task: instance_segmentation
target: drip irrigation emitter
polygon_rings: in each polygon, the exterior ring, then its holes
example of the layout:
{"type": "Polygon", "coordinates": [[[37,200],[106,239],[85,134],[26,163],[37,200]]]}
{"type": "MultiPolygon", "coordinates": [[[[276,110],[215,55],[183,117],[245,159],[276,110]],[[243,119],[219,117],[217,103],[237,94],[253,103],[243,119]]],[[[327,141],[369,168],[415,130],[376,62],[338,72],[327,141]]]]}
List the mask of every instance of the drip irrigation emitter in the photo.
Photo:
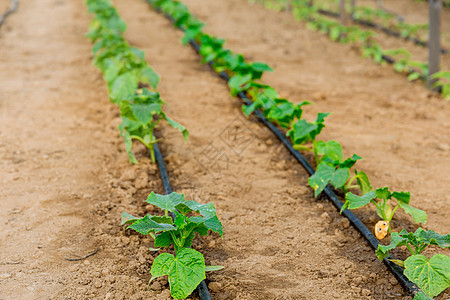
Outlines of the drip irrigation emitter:
{"type": "Polygon", "coordinates": [[[0,15],[0,27],[2,26],[6,18],[7,17],[13,13],[17,10],[19,4],[19,0],[11,0],[11,5],[10,7],[4,14],[0,15]]]}
{"type": "MultiPolygon", "coordinates": [[[[165,163],[161,152],[159,148],[158,144],[154,143],[154,151],[156,162],[158,167],[164,190],[166,194],[170,194],[172,192],[172,188],[170,182],[169,177],[165,163]]],[[[204,279],[197,287],[196,290],[201,300],[211,300],[211,297],[205,281],[204,279]]],[[[171,217],[174,222],[176,215],[172,212],[170,212],[171,217]]]]}
{"type": "MultiPolygon", "coordinates": [[[[402,36],[400,32],[391,29],[385,26],[368,20],[358,19],[352,17],[352,21],[358,24],[368,27],[374,28],[379,30],[383,32],[388,35],[410,41],[417,45],[425,47],[429,45],[427,42],[416,38],[411,36],[402,36]]],[[[323,15],[335,18],[339,18],[339,13],[322,9],[319,9],[318,12],[323,15]]],[[[441,48],[441,54],[448,54],[450,51],[447,49],[441,48]]]]}
{"type": "MultiPolygon", "coordinates": [[[[264,116],[262,112],[256,109],[254,113],[258,120],[271,130],[274,134],[283,144],[287,149],[303,167],[310,176],[314,174],[315,170],[305,157],[298,151],[294,149],[292,144],[282,132],[264,116]]],[[[393,258],[389,256],[383,259],[383,261],[387,268],[395,277],[408,295],[414,295],[421,291],[417,285],[410,281],[408,279],[403,273],[402,268],[391,261],[393,258]]],[[[366,240],[372,249],[376,250],[380,243],[372,233],[354,213],[347,209],[345,209],[342,213],[350,222],[352,226],[360,232],[366,240]]],[[[331,187],[327,186],[324,190],[324,193],[337,209],[339,212],[343,205],[343,204],[331,187]]],[[[253,104],[243,91],[236,95],[247,105],[253,104]]],[[[183,31],[185,30],[183,27],[177,26],[174,19],[169,15],[162,13],[159,9],[154,9],[158,12],[162,14],[172,22],[175,27],[183,31]]],[[[188,42],[196,52],[198,55],[200,50],[200,45],[192,39],[188,42]]],[[[218,76],[228,82],[230,78],[226,72],[222,71],[223,72],[215,72],[218,76]]],[[[212,61],[207,64],[214,70],[212,61]]],[[[157,152],[156,147],[155,149],[155,155],[157,152]]]]}

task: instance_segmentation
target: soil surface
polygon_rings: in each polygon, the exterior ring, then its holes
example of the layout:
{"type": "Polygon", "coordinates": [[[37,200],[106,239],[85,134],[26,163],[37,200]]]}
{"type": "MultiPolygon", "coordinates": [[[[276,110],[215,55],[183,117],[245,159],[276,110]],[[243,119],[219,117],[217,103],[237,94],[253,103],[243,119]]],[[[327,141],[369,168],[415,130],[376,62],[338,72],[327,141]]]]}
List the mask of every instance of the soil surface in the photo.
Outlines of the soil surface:
{"type": "MultiPolygon", "coordinates": [[[[163,193],[156,166],[151,163],[145,148],[138,144],[133,147],[140,164],[130,165],[116,127],[120,122],[118,108],[109,103],[105,84],[99,71],[92,66],[91,45],[83,36],[91,19],[82,1],[54,0],[25,1],[0,31],[0,217],[3,222],[0,232],[0,299],[171,299],[166,278],[160,278],[147,288],[151,263],[158,253],[150,252],[153,241],[119,226],[121,211],[143,216],[156,210],[143,201],[151,191],[163,193]],[[95,253],[90,258],[74,262],[65,260],[95,253]]],[[[178,131],[163,125],[158,131],[174,190],[203,203],[214,202],[224,227],[224,240],[215,234],[196,239],[193,247],[204,253],[208,264],[224,265],[224,270],[207,274],[207,281],[214,299],[410,299],[360,236],[324,199],[316,200],[307,184],[307,175],[269,131],[253,119],[243,118],[238,100],[231,97],[225,83],[202,64],[192,49],[180,45],[181,32],[173,28],[168,20],[153,11],[141,0],[115,0],[119,12],[128,24],[126,37],[132,45],[144,50],[148,61],[162,77],[159,90],[166,103],[166,113],[190,129],[190,140],[184,144],[178,131]]],[[[286,14],[273,12],[243,0],[211,1],[185,0],[192,12],[208,24],[205,31],[227,39],[227,47],[251,60],[268,62],[276,71],[264,76],[263,81],[274,86],[282,96],[294,101],[308,99],[317,103],[304,110],[309,120],[319,111],[332,112],[322,138],[339,140],[347,154],[356,153],[366,158],[357,165],[370,176],[374,187],[388,185],[395,190],[410,190],[413,195],[412,204],[428,212],[429,220],[425,227],[443,233],[450,229],[449,212],[450,130],[449,103],[431,93],[420,83],[409,83],[389,67],[374,64],[349,46],[336,44],[286,14]]],[[[409,216],[398,214],[393,228],[416,228],[409,216]]],[[[371,209],[358,213],[369,227],[377,222],[371,209]]],[[[448,290],[436,299],[447,299],[450,295],[448,290]]]]}

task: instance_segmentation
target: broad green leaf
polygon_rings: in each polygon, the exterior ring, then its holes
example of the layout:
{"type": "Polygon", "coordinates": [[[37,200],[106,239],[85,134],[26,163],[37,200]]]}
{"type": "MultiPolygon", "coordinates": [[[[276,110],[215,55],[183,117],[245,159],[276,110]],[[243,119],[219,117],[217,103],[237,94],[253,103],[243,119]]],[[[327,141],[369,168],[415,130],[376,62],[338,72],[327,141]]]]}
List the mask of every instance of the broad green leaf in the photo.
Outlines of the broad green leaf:
{"type": "Polygon", "coordinates": [[[414,234],[418,236],[425,241],[430,244],[437,245],[443,248],[447,248],[450,249],[450,234],[442,235],[439,234],[431,230],[426,231],[420,228],[418,228],[414,234]]]}
{"type": "Polygon", "coordinates": [[[126,228],[132,229],[144,235],[148,235],[151,231],[157,233],[163,231],[173,230],[177,229],[173,225],[164,223],[158,223],[154,221],[147,215],[145,217],[136,221],[131,225],[126,228]]]}
{"type": "Polygon", "coordinates": [[[180,210],[180,212],[184,214],[184,215],[190,211],[194,211],[198,212],[203,216],[207,218],[210,218],[216,216],[216,210],[213,203],[201,204],[196,201],[192,200],[187,200],[189,201],[180,202],[180,204],[176,208],[180,210]]]}
{"type": "Polygon", "coordinates": [[[164,113],[162,115],[165,120],[167,121],[170,126],[174,128],[179,130],[182,134],[185,141],[188,139],[189,135],[189,133],[187,129],[183,126],[174,120],[170,118],[164,113]]]}
{"type": "Polygon", "coordinates": [[[224,269],[224,266],[205,266],[205,271],[208,272],[212,271],[216,271],[224,269]]]}
{"type": "Polygon", "coordinates": [[[154,246],[157,247],[168,247],[172,244],[174,244],[174,242],[172,236],[169,231],[165,231],[158,234],[157,234],[154,242],[154,246]]]}
{"type": "Polygon", "coordinates": [[[247,89],[251,80],[251,74],[243,75],[237,74],[239,75],[235,75],[228,80],[228,84],[230,88],[232,96],[236,96],[238,93],[247,89]]]}
{"type": "Polygon", "coordinates": [[[127,213],[123,212],[122,211],[121,220],[121,225],[132,223],[133,223],[137,220],[141,219],[142,218],[136,217],[135,217],[127,213]]]}
{"type": "Polygon", "coordinates": [[[330,184],[334,186],[336,188],[341,188],[345,184],[348,179],[350,175],[349,170],[348,168],[340,168],[335,171],[333,176],[330,181],[330,184]]]}
{"type": "Polygon", "coordinates": [[[433,298],[429,297],[424,293],[421,291],[420,291],[414,296],[413,300],[433,300],[433,298]]]}
{"type": "Polygon", "coordinates": [[[405,202],[398,201],[398,205],[407,213],[411,215],[415,223],[424,223],[424,225],[427,221],[427,214],[423,211],[419,209],[413,207],[409,205],[404,203],[405,202]]]}
{"type": "Polygon", "coordinates": [[[217,216],[214,216],[210,218],[200,217],[191,217],[188,219],[192,222],[197,223],[204,223],[207,228],[212,230],[213,231],[219,233],[223,238],[223,228],[221,223],[217,216]]]}
{"type": "Polygon", "coordinates": [[[359,196],[354,194],[350,192],[346,193],[345,198],[345,202],[341,209],[340,213],[341,213],[347,208],[352,209],[356,209],[364,206],[368,204],[371,200],[375,198],[376,194],[375,191],[371,191],[361,196],[359,196]]]}
{"type": "Polygon", "coordinates": [[[402,192],[393,192],[391,195],[391,197],[396,198],[398,202],[402,202],[409,205],[411,196],[410,192],[406,192],[400,191],[402,192]]]}
{"type": "Polygon", "coordinates": [[[378,188],[376,191],[376,197],[383,200],[387,200],[390,199],[391,195],[390,191],[389,191],[388,187],[384,187],[382,188],[378,188]]]}
{"type": "Polygon", "coordinates": [[[437,254],[430,258],[430,260],[424,255],[419,254],[417,255],[412,255],[405,260],[405,268],[404,273],[407,278],[418,285],[418,287],[430,297],[434,297],[440,294],[444,290],[450,286],[450,257],[442,254],[437,254]]]}
{"type": "Polygon", "coordinates": [[[147,66],[146,67],[142,69],[142,75],[143,75],[145,79],[142,81],[145,83],[149,83],[155,90],[160,80],[160,77],[151,67],[147,66]]]}
{"type": "Polygon", "coordinates": [[[108,85],[114,81],[118,75],[119,72],[121,68],[121,65],[117,63],[113,63],[112,65],[108,67],[104,74],[104,78],[108,85]]]}
{"type": "Polygon", "coordinates": [[[112,102],[117,103],[134,95],[135,92],[138,86],[138,82],[132,72],[126,72],[117,77],[114,81],[111,87],[110,94],[110,98],[112,102]]]}
{"type": "Polygon", "coordinates": [[[308,141],[307,136],[313,131],[317,129],[317,125],[316,124],[307,122],[305,119],[301,119],[295,123],[293,128],[290,132],[290,136],[294,144],[301,144],[307,141],[308,141]]]}
{"type": "Polygon", "coordinates": [[[349,170],[345,168],[336,170],[336,168],[330,165],[325,162],[321,162],[316,171],[308,180],[309,185],[314,189],[315,193],[315,198],[324,190],[329,182],[337,188],[338,188],[344,185],[349,176],[349,170]]]}
{"type": "Polygon", "coordinates": [[[385,245],[379,244],[376,253],[377,256],[381,261],[389,255],[389,251],[392,250],[397,247],[402,245],[406,245],[408,240],[403,237],[397,232],[392,232],[391,235],[391,241],[389,245],[385,245]]]}
{"type": "Polygon", "coordinates": [[[174,225],[178,228],[183,228],[187,223],[186,224],[187,217],[182,214],[176,210],[174,212],[176,216],[175,220],[174,221],[174,225]]]}
{"type": "Polygon", "coordinates": [[[337,142],[332,140],[327,142],[321,141],[316,142],[314,146],[316,147],[316,152],[319,156],[323,156],[321,160],[328,158],[332,161],[342,161],[343,159],[343,153],[341,145],[337,142]]]}
{"type": "Polygon", "coordinates": [[[169,216],[150,216],[152,220],[158,223],[173,224],[173,221],[171,217],[169,216]]]}
{"type": "Polygon", "coordinates": [[[148,197],[146,201],[148,203],[156,206],[160,208],[165,211],[174,211],[176,206],[181,203],[185,202],[184,198],[184,194],[179,194],[175,192],[173,192],[167,195],[162,195],[152,192],[148,197]]]}
{"type": "Polygon", "coordinates": [[[153,118],[153,114],[159,114],[161,111],[161,104],[157,103],[151,103],[149,104],[131,104],[130,107],[133,113],[137,120],[143,124],[148,124],[153,118]]]}
{"type": "Polygon", "coordinates": [[[188,297],[193,292],[200,282],[206,278],[205,273],[205,263],[203,255],[194,249],[184,248],[178,252],[176,258],[171,254],[165,253],[161,254],[155,259],[151,268],[151,274],[154,278],[161,276],[168,275],[171,293],[172,297],[176,299],[183,299],[188,297]]]}
{"type": "Polygon", "coordinates": [[[361,171],[362,172],[358,172],[355,170],[356,175],[357,173],[357,178],[356,178],[358,186],[359,186],[363,195],[369,193],[371,190],[372,192],[372,187],[370,183],[369,179],[365,172],[361,171]]]}
{"type": "Polygon", "coordinates": [[[175,258],[173,254],[167,253],[163,253],[157,256],[154,260],[151,269],[151,273],[152,277],[156,278],[162,276],[168,275],[171,267],[175,258]]]}
{"type": "Polygon", "coordinates": [[[273,71],[273,69],[269,67],[266,63],[259,62],[256,62],[252,63],[252,69],[255,69],[253,70],[261,72],[268,71],[273,71]]]}
{"type": "Polygon", "coordinates": [[[363,158],[355,154],[353,154],[352,157],[348,158],[343,162],[339,162],[337,165],[341,168],[350,168],[359,160],[363,158]]]}
{"type": "Polygon", "coordinates": [[[128,131],[124,130],[122,134],[122,135],[124,138],[126,151],[130,161],[133,164],[137,164],[138,162],[131,150],[132,148],[132,141],[131,136],[128,131]]]}

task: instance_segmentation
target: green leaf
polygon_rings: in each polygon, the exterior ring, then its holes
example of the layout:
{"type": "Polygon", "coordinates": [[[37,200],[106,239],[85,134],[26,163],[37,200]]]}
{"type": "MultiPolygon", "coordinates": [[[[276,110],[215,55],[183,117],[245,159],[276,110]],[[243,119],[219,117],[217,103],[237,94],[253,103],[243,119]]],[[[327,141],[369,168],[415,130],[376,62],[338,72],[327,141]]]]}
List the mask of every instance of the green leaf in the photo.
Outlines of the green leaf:
{"type": "Polygon", "coordinates": [[[119,72],[121,68],[120,64],[114,63],[108,67],[104,74],[104,78],[108,85],[114,81],[118,75],[119,72]]]}
{"type": "Polygon", "coordinates": [[[154,242],[154,246],[157,247],[168,247],[172,244],[174,244],[174,242],[171,234],[167,231],[166,231],[158,234],[157,234],[154,242]]]}
{"type": "Polygon", "coordinates": [[[147,124],[151,122],[153,118],[153,114],[159,114],[161,111],[161,104],[157,103],[152,103],[148,104],[131,104],[130,107],[133,113],[137,120],[143,124],[147,124]]]}
{"type": "Polygon", "coordinates": [[[185,141],[188,139],[189,135],[189,133],[187,129],[179,123],[174,120],[170,118],[164,113],[163,112],[162,116],[168,123],[170,126],[174,128],[179,130],[182,134],[185,141]]]}
{"type": "Polygon", "coordinates": [[[382,188],[378,188],[376,191],[376,197],[383,200],[387,200],[390,199],[391,195],[390,191],[389,191],[388,187],[384,187],[382,188]]]}
{"type": "Polygon", "coordinates": [[[415,235],[417,235],[422,239],[431,244],[441,246],[439,247],[450,249],[450,234],[445,235],[441,235],[431,230],[426,231],[424,230],[419,230],[420,228],[416,230],[415,235]]]}
{"type": "Polygon", "coordinates": [[[450,257],[442,254],[435,254],[429,261],[425,255],[417,254],[419,255],[412,255],[405,260],[405,268],[404,273],[407,278],[418,285],[418,287],[430,297],[434,297],[438,295],[447,288],[450,287],[450,257]]]}
{"type": "Polygon", "coordinates": [[[122,211],[121,220],[121,225],[132,223],[136,222],[135,221],[140,219],[141,218],[135,217],[127,213],[123,212],[122,211]]]}
{"type": "Polygon", "coordinates": [[[414,296],[413,300],[433,300],[433,298],[429,297],[421,291],[420,291],[414,296]]]}
{"type": "Polygon", "coordinates": [[[363,195],[368,193],[368,192],[372,191],[372,187],[370,183],[369,179],[365,172],[361,171],[362,172],[357,172],[355,169],[355,173],[357,174],[357,183],[360,188],[363,195]]]}
{"type": "Polygon", "coordinates": [[[316,171],[308,180],[309,185],[314,189],[315,193],[315,198],[324,190],[329,182],[337,188],[342,187],[348,179],[349,175],[349,170],[346,168],[336,170],[336,168],[330,165],[325,162],[321,162],[316,171]]]}
{"type": "Polygon", "coordinates": [[[131,163],[133,164],[137,164],[138,162],[131,150],[132,150],[132,141],[130,133],[128,131],[124,130],[122,134],[123,138],[124,136],[125,147],[127,154],[131,163]]]}
{"type": "Polygon", "coordinates": [[[237,74],[230,78],[228,82],[229,88],[230,86],[231,94],[232,96],[236,96],[238,93],[247,89],[248,89],[250,81],[251,81],[251,74],[243,75],[237,74]]]}
{"type": "Polygon", "coordinates": [[[256,71],[262,72],[267,71],[273,71],[273,69],[269,67],[266,63],[259,62],[255,62],[253,63],[252,64],[252,69],[256,71]]]}
{"type": "Polygon", "coordinates": [[[224,266],[205,266],[205,271],[208,272],[212,271],[216,271],[224,269],[224,266]]]}
{"type": "Polygon", "coordinates": [[[409,81],[413,81],[419,79],[421,76],[422,75],[418,72],[414,72],[410,73],[407,77],[408,82],[409,81]]]}
{"type": "Polygon", "coordinates": [[[155,90],[160,80],[160,77],[151,67],[147,66],[146,67],[142,69],[142,74],[144,77],[144,79],[142,81],[145,83],[149,83],[155,90]]]}
{"type": "Polygon", "coordinates": [[[156,206],[160,208],[165,211],[172,211],[172,212],[176,209],[175,206],[186,201],[184,199],[184,194],[179,194],[175,192],[173,192],[167,195],[162,195],[152,192],[148,197],[146,201],[148,203],[156,206]]]}
{"type": "Polygon", "coordinates": [[[402,192],[393,192],[391,195],[391,197],[394,197],[398,202],[402,202],[406,204],[408,204],[410,203],[410,199],[411,197],[410,192],[406,192],[400,191],[402,192]]]}
{"type": "Polygon", "coordinates": [[[350,175],[349,170],[348,168],[340,168],[335,171],[333,176],[330,181],[330,184],[334,186],[336,188],[341,188],[345,184],[348,179],[350,175]]]}
{"type": "Polygon", "coordinates": [[[347,208],[352,209],[356,209],[364,206],[368,204],[376,195],[375,191],[371,191],[361,196],[359,196],[354,194],[350,192],[346,193],[345,198],[345,202],[341,209],[340,213],[341,213],[347,208]]]}
{"type": "Polygon", "coordinates": [[[172,297],[176,299],[183,299],[188,297],[193,292],[200,282],[206,278],[205,273],[205,263],[203,255],[194,249],[184,248],[178,252],[176,258],[172,254],[164,253],[159,255],[153,262],[150,273],[154,278],[166,275],[168,275],[171,293],[172,297]]]}
{"type": "Polygon", "coordinates": [[[173,225],[164,223],[158,223],[152,220],[150,216],[146,215],[145,217],[136,221],[131,225],[126,228],[132,229],[144,235],[148,235],[151,231],[157,233],[163,231],[173,230],[177,229],[173,225]]]}
{"type": "Polygon", "coordinates": [[[321,160],[323,160],[327,158],[331,160],[332,161],[342,161],[343,159],[343,153],[341,145],[337,142],[333,140],[327,142],[321,141],[316,142],[314,146],[316,147],[316,153],[320,156],[322,156],[321,160]]]}
{"type": "Polygon", "coordinates": [[[157,256],[154,260],[151,269],[151,273],[152,277],[156,278],[162,276],[168,275],[170,269],[172,265],[175,258],[173,254],[167,253],[163,253],[157,256]]]}
{"type": "Polygon", "coordinates": [[[397,247],[402,245],[406,245],[408,241],[409,240],[403,237],[397,232],[392,232],[391,235],[391,241],[389,245],[386,245],[378,244],[378,249],[377,247],[376,254],[377,256],[381,261],[389,255],[389,251],[392,250],[397,247]]]}
{"type": "Polygon", "coordinates": [[[223,228],[221,223],[217,216],[214,216],[210,218],[200,217],[191,217],[188,219],[192,222],[197,223],[204,223],[207,228],[213,231],[219,233],[223,238],[223,228]]]}
{"type": "Polygon", "coordinates": [[[427,214],[423,211],[419,209],[413,207],[409,205],[404,203],[405,202],[398,201],[398,205],[407,213],[411,215],[415,223],[424,223],[424,225],[427,221],[427,214]]]}
{"type": "Polygon", "coordinates": [[[135,92],[138,86],[138,82],[132,72],[126,72],[117,77],[114,81],[111,88],[110,93],[110,98],[112,102],[117,103],[134,95],[135,92]]]}
{"type": "Polygon", "coordinates": [[[199,202],[192,200],[181,202],[176,208],[180,210],[181,213],[185,214],[191,211],[195,211],[200,213],[203,217],[210,218],[216,216],[216,210],[213,203],[201,204],[199,202]]]}
{"type": "Polygon", "coordinates": [[[351,158],[347,158],[344,162],[339,162],[337,165],[342,168],[350,168],[359,160],[363,158],[355,154],[353,154],[351,158]]]}

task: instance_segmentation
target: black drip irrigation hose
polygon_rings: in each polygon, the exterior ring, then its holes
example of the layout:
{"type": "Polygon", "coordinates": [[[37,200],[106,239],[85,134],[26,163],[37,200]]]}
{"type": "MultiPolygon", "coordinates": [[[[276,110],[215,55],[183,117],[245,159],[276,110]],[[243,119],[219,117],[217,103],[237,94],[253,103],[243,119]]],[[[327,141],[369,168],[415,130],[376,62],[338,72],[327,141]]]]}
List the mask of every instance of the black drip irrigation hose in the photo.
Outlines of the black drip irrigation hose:
{"type": "Polygon", "coordinates": [[[11,0],[12,3],[10,8],[3,14],[0,17],[0,27],[2,26],[6,18],[7,17],[11,14],[15,12],[17,9],[19,4],[19,0],[11,0]]]}
{"type": "MultiPolygon", "coordinates": [[[[352,21],[358,24],[380,30],[386,34],[397,38],[401,38],[408,41],[412,41],[414,44],[419,45],[424,47],[428,46],[428,43],[422,40],[410,36],[402,37],[400,32],[396,31],[377,23],[367,20],[357,19],[353,17],[352,16],[352,21]]],[[[319,9],[318,12],[323,15],[335,18],[339,18],[339,13],[334,12],[322,9],[319,9]]],[[[441,48],[440,50],[442,54],[448,54],[450,51],[447,49],[441,48]]]]}
{"type": "MultiPolygon", "coordinates": [[[[314,174],[315,170],[304,156],[298,151],[293,148],[293,146],[284,133],[283,133],[263,115],[261,111],[255,109],[254,113],[258,120],[271,130],[275,135],[295,158],[300,163],[310,176],[314,174]]],[[[403,273],[403,269],[401,267],[390,261],[392,257],[388,256],[383,261],[387,268],[396,278],[406,292],[410,295],[415,295],[420,291],[419,287],[408,279],[403,273]]],[[[364,237],[372,249],[376,250],[380,243],[368,228],[358,219],[354,213],[347,209],[345,209],[342,213],[350,222],[352,226],[356,228],[364,237]]],[[[343,204],[330,186],[328,186],[324,189],[324,193],[337,209],[339,212],[343,205],[343,204]]],[[[253,102],[241,91],[238,96],[246,105],[250,105],[253,102]]],[[[199,54],[200,46],[198,43],[191,39],[189,43],[195,51],[199,54]]],[[[228,82],[230,78],[228,74],[223,71],[216,74],[221,78],[228,82]]],[[[166,14],[162,14],[167,18],[175,25],[175,20],[170,16],[166,14]]],[[[214,70],[212,61],[207,64],[214,70]]],[[[185,30],[182,28],[177,26],[181,30],[185,30]]],[[[163,13],[159,10],[156,10],[160,13],[163,13]]]]}
{"type": "MultiPolygon", "coordinates": [[[[158,144],[154,143],[154,150],[156,162],[157,163],[164,190],[166,194],[170,194],[172,192],[172,188],[170,182],[166,166],[165,165],[163,157],[158,145],[158,144]]],[[[196,290],[201,300],[211,300],[211,297],[205,281],[204,279],[197,287],[196,290]]],[[[175,219],[175,215],[172,211],[170,213],[173,220],[175,219]]]]}

